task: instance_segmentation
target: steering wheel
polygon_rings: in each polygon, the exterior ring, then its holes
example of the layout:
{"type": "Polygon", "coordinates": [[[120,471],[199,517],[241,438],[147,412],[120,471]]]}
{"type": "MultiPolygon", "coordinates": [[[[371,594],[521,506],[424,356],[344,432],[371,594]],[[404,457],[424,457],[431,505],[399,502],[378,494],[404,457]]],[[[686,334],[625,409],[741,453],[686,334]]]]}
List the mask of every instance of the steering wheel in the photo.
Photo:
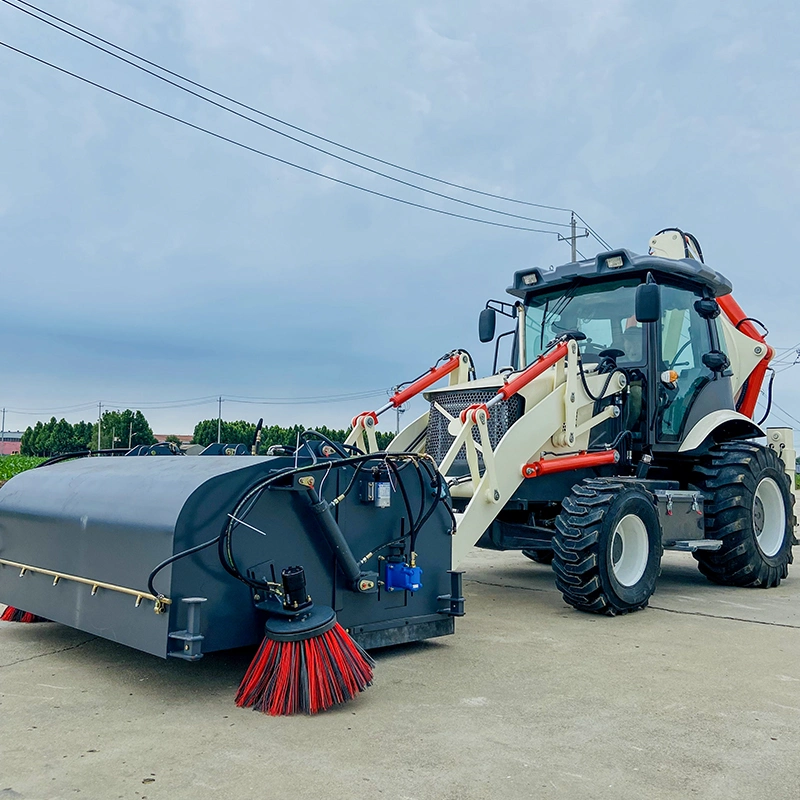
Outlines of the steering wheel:
{"type": "Polygon", "coordinates": [[[586,340],[580,343],[580,349],[584,357],[588,355],[602,357],[605,350],[604,346],[596,343],[590,338],[587,337],[586,340]]]}

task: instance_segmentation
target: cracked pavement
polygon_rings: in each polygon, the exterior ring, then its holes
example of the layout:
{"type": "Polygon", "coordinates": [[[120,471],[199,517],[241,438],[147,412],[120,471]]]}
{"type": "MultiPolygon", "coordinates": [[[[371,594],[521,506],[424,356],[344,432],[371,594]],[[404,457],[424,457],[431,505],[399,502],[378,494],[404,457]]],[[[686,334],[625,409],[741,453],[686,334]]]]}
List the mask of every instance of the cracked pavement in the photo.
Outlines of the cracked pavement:
{"type": "Polygon", "coordinates": [[[233,696],[253,652],[212,653],[197,664],[161,660],[58,625],[0,623],[0,798],[129,798],[133,800],[292,795],[329,800],[365,794],[401,800],[493,798],[740,798],[758,796],[781,800],[800,796],[796,751],[800,727],[800,564],[779,588],[765,591],[716,587],[704,579],[688,554],[668,553],[650,609],[615,619],[577,613],[562,602],[548,567],[532,563],[520,554],[475,551],[464,562],[467,614],[452,637],[378,651],[375,685],[353,702],[319,717],[272,718],[234,707],[233,696]]]}

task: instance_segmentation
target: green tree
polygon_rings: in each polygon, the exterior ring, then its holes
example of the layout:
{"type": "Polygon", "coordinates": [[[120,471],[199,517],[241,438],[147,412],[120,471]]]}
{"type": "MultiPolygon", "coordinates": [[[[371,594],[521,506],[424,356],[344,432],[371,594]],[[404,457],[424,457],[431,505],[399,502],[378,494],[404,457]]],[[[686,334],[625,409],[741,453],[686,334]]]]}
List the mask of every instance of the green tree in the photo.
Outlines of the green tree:
{"type": "Polygon", "coordinates": [[[20,455],[33,456],[38,455],[37,448],[38,441],[42,426],[41,421],[37,421],[34,427],[27,427],[21,438],[20,447],[20,455]]]}
{"type": "Polygon", "coordinates": [[[53,426],[50,436],[49,445],[50,454],[57,454],[70,452],[75,450],[74,441],[74,427],[63,418],[53,426]]]}
{"type": "MultiPolygon", "coordinates": [[[[153,444],[157,441],[149,424],[141,411],[126,410],[122,411],[108,411],[104,412],[100,421],[100,449],[108,449],[114,448],[128,449],[128,444],[132,447],[143,444],[148,445],[153,444]]],[[[93,424],[91,434],[92,447],[97,447],[97,424],[93,424]]]]}
{"type": "MultiPolygon", "coordinates": [[[[299,425],[288,427],[274,425],[263,427],[261,433],[260,452],[264,454],[269,446],[278,445],[295,447],[301,433],[307,430],[307,426],[299,425]]],[[[255,425],[244,421],[230,422],[223,421],[221,427],[221,442],[226,443],[241,443],[252,445],[255,434],[255,425]]],[[[217,441],[217,419],[199,421],[194,430],[193,443],[206,446],[217,441]]],[[[350,429],[332,429],[325,426],[319,426],[313,429],[335,442],[344,442],[350,429]]],[[[394,437],[394,434],[377,432],[376,436],[379,447],[385,448],[394,437]]]]}
{"type": "MultiPolygon", "coordinates": [[[[255,434],[255,424],[242,420],[230,422],[222,420],[220,427],[220,439],[221,443],[234,444],[242,443],[248,445],[252,445],[255,434]]],[[[218,419],[201,420],[195,427],[193,435],[193,443],[205,446],[218,441],[218,419]]]]}
{"type": "Polygon", "coordinates": [[[88,449],[89,441],[91,437],[92,425],[83,421],[72,425],[64,419],[57,421],[55,417],[43,424],[40,420],[33,428],[29,426],[23,434],[20,445],[20,455],[26,455],[44,457],[88,449]]]}
{"type": "Polygon", "coordinates": [[[165,437],[165,442],[171,442],[179,446],[183,443],[177,435],[171,434],[165,437]]]}

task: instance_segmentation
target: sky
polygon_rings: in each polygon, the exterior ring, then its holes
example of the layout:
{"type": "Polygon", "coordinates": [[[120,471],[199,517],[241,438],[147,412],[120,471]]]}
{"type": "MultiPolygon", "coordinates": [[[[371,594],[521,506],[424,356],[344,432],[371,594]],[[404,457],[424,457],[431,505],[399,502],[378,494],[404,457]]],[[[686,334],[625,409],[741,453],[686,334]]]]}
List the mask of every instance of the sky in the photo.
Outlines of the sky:
{"type": "MultiPolygon", "coordinates": [[[[0,40],[245,145],[376,192],[462,214],[549,231],[537,233],[480,224],[393,202],[292,168],[152,113],[0,46],[0,340],[3,354],[0,406],[6,408],[6,431],[52,416],[92,420],[104,408],[141,408],[157,433],[190,433],[199,419],[216,417],[221,395],[223,418],[344,427],[355,413],[384,404],[389,387],[415,377],[453,348],[467,348],[484,374],[491,368],[492,346],[477,342],[477,317],[487,298],[503,299],[515,269],[565,263],[571,254],[556,228],[468,207],[372,175],[249,123],[94,50],[4,3],[0,4],[0,40]]],[[[664,227],[677,226],[698,236],[708,263],[734,281],[734,295],[749,315],[763,320],[788,366],[800,339],[793,241],[800,185],[800,12],[793,2],[590,0],[559,4],[537,0],[473,0],[381,3],[347,0],[286,3],[269,0],[37,0],[35,5],[180,74],[311,132],[428,175],[514,199],[576,210],[610,245],[646,253],[649,238],[664,227]]],[[[427,188],[511,213],[566,224],[570,215],[469,194],[357,159],[427,188]]],[[[777,374],[772,424],[800,426],[800,366],[777,374]]],[[[605,249],[589,237],[577,245],[587,257],[605,249]]]]}

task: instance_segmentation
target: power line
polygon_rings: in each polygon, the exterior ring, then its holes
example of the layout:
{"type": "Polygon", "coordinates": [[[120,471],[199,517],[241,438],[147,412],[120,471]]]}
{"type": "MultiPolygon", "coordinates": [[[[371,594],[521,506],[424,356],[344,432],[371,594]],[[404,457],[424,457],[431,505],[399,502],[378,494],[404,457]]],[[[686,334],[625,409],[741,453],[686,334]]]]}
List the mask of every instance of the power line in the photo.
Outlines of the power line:
{"type": "Polygon", "coordinates": [[[409,206],[456,218],[502,228],[552,235],[557,235],[556,231],[540,229],[498,222],[456,213],[401,198],[341,179],[326,174],[281,158],[221,134],[145,103],[50,62],[0,40],[1,46],[110,94],[152,112],[210,136],[271,160],[333,182],[409,206]]]}
{"type": "MultiPolygon", "coordinates": [[[[177,400],[129,402],[131,401],[103,401],[102,406],[108,409],[116,409],[123,408],[145,410],[156,410],[188,408],[217,403],[220,396],[224,402],[247,404],[282,405],[343,402],[385,396],[385,389],[374,389],[340,394],[308,395],[289,397],[265,397],[222,395],[217,395],[177,400]]],[[[42,415],[73,412],[97,408],[98,402],[89,402],[68,406],[51,408],[22,409],[6,408],[7,412],[24,415],[42,415]]]]}
{"type": "Polygon", "coordinates": [[[578,213],[573,211],[576,218],[580,220],[593,237],[603,246],[608,250],[612,250],[613,249],[609,243],[604,239],[590,226],[586,222],[578,213]]]}
{"type": "Polygon", "coordinates": [[[797,418],[783,408],[773,399],[773,405],[784,415],[800,426],[800,419],[797,418]]]}
{"type": "Polygon", "coordinates": [[[97,403],[82,403],[84,404],[66,407],[34,409],[21,409],[7,408],[6,412],[24,415],[42,415],[60,413],[69,413],[88,409],[96,407],[97,403]]]}
{"type": "Polygon", "coordinates": [[[530,222],[568,228],[569,224],[511,213],[465,200],[415,184],[369,167],[312,144],[228,107],[163,76],[56,24],[12,3],[11,0],[2,0],[2,2],[33,18],[153,77],[201,100],[271,132],[357,168],[408,187],[446,200],[489,212],[530,222]]]}
{"type": "Polygon", "coordinates": [[[795,350],[796,348],[800,348],[800,342],[798,342],[793,345],[789,347],[772,347],[777,352],[786,352],[790,350],[795,350]]]}
{"type": "Polygon", "coordinates": [[[795,366],[797,366],[800,362],[796,361],[785,365],[780,369],[774,371],[776,372],[774,373],[778,374],[782,373],[790,369],[795,366]]]}
{"type": "MultiPolygon", "coordinates": [[[[789,427],[798,430],[792,422],[784,417],[784,416],[775,410],[773,402],[773,407],[770,411],[769,418],[774,417],[776,421],[780,422],[789,427]]],[[[759,402],[764,410],[766,410],[766,402],[760,399],[759,398],[759,402]]]]}
{"type": "MultiPolygon", "coordinates": [[[[392,168],[445,185],[465,191],[520,205],[568,213],[573,209],[515,199],[502,195],[484,191],[436,177],[426,173],[408,168],[391,161],[374,156],[308,130],[246,104],[160,65],[95,34],[23,0],[16,1],[109,46],[187,83],[254,113],[318,140],[392,168]]],[[[20,12],[25,10],[15,6],[20,12]]]]}

